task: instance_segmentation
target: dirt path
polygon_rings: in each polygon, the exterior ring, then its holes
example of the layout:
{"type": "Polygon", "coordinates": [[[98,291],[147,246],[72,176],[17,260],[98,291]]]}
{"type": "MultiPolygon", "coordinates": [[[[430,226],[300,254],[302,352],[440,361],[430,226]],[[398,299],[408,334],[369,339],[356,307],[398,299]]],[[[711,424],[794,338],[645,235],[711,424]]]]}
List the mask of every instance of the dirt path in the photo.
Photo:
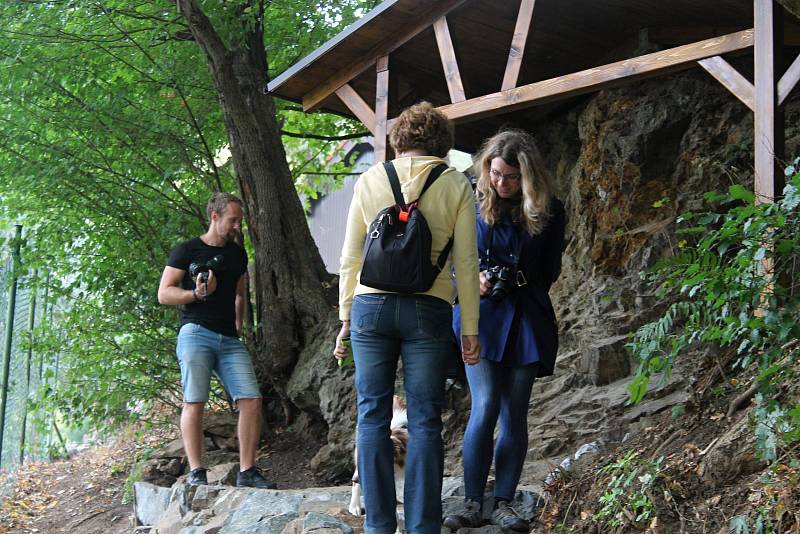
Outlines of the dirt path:
{"type": "MultiPolygon", "coordinates": [[[[152,431],[146,436],[119,438],[116,444],[94,447],[74,456],[70,460],[26,463],[15,473],[11,488],[0,506],[0,534],[41,534],[45,533],[120,534],[132,531],[132,484],[127,480],[132,468],[150,451],[178,436],[174,430],[152,431]]],[[[267,478],[276,482],[281,489],[301,488],[327,485],[325,481],[313,473],[308,466],[308,461],[318,450],[322,443],[320,439],[315,439],[279,429],[268,434],[267,446],[262,449],[258,464],[267,478]]],[[[5,486],[6,479],[0,473],[0,489],[5,486]]]]}
{"type": "Polygon", "coordinates": [[[25,464],[16,472],[14,485],[0,508],[0,533],[52,533],[81,532],[85,534],[113,534],[131,531],[129,496],[124,487],[131,461],[135,456],[135,446],[122,447],[100,447],[88,450],[75,456],[69,460],[53,462],[36,462],[25,464]]]}

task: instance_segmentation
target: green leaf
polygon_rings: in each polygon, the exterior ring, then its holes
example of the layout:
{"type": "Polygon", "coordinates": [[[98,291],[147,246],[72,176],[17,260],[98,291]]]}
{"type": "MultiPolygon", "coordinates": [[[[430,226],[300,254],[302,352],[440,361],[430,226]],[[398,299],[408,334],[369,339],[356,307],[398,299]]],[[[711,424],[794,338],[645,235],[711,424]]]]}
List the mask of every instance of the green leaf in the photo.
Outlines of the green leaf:
{"type": "Polygon", "coordinates": [[[729,193],[732,198],[744,201],[750,203],[754,202],[755,196],[753,192],[740,185],[736,184],[729,187],[729,193]]]}

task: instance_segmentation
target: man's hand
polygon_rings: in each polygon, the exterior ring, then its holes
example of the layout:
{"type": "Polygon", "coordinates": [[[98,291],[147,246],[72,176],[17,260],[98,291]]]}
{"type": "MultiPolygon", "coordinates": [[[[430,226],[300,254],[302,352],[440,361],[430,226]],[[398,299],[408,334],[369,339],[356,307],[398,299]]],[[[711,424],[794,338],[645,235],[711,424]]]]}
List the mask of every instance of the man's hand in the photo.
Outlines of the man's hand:
{"type": "Polygon", "coordinates": [[[206,300],[217,288],[217,280],[212,270],[207,273],[208,277],[205,283],[202,279],[206,273],[200,273],[195,280],[197,298],[201,300],[206,300]]]}
{"type": "Polygon", "coordinates": [[[342,321],[342,325],[340,331],[336,337],[335,346],[333,353],[333,355],[337,360],[341,360],[346,357],[348,352],[348,348],[341,341],[350,337],[350,321],[342,321]]]}
{"type": "Polygon", "coordinates": [[[462,349],[462,358],[465,364],[470,365],[474,365],[478,363],[480,359],[480,346],[479,337],[476,335],[461,335],[462,349]]]}

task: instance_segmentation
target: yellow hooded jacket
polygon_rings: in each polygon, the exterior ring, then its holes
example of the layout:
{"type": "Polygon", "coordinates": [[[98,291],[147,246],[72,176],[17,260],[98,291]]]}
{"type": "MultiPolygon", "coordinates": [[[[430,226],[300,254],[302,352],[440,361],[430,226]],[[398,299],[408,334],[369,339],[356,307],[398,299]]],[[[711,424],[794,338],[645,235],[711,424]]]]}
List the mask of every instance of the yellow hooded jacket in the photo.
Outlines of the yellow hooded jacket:
{"type": "MultiPolygon", "coordinates": [[[[460,171],[450,168],[441,175],[420,200],[418,206],[427,221],[432,237],[431,263],[435,263],[450,237],[454,235],[454,245],[444,268],[430,289],[422,294],[438,297],[452,304],[455,295],[451,277],[451,266],[455,266],[455,277],[461,311],[461,335],[478,335],[479,288],[475,198],[469,181],[460,171]]],[[[362,263],[363,247],[368,227],[381,210],[395,203],[387,175],[381,163],[362,173],[355,185],[353,199],[350,206],[340,264],[339,299],[339,316],[341,320],[349,320],[353,295],[368,293],[385,293],[385,291],[361,285],[358,280],[362,263]]],[[[413,156],[393,160],[406,203],[417,200],[431,169],[445,161],[435,156],[413,156]]]]}

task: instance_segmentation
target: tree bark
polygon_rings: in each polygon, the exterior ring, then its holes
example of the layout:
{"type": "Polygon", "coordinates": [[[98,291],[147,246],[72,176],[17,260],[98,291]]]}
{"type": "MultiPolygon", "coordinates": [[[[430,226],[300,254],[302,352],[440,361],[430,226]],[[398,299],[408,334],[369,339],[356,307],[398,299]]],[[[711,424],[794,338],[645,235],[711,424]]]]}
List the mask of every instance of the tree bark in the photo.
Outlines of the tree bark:
{"type": "MultiPolygon", "coordinates": [[[[246,29],[243,16],[240,42],[226,44],[195,0],[177,0],[178,8],[185,18],[194,38],[205,54],[219,97],[231,149],[233,163],[245,208],[248,232],[255,251],[255,278],[254,282],[256,323],[250,345],[257,374],[261,384],[269,383],[280,396],[287,418],[291,416],[285,386],[300,352],[317,327],[332,321],[335,300],[331,280],[312,237],[287,163],[272,99],[264,91],[267,81],[267,58],[260,15],[256,24],[246,29]]],[[[263,14],[263,4],[254,1],[254,8],[263,14]]]]}

